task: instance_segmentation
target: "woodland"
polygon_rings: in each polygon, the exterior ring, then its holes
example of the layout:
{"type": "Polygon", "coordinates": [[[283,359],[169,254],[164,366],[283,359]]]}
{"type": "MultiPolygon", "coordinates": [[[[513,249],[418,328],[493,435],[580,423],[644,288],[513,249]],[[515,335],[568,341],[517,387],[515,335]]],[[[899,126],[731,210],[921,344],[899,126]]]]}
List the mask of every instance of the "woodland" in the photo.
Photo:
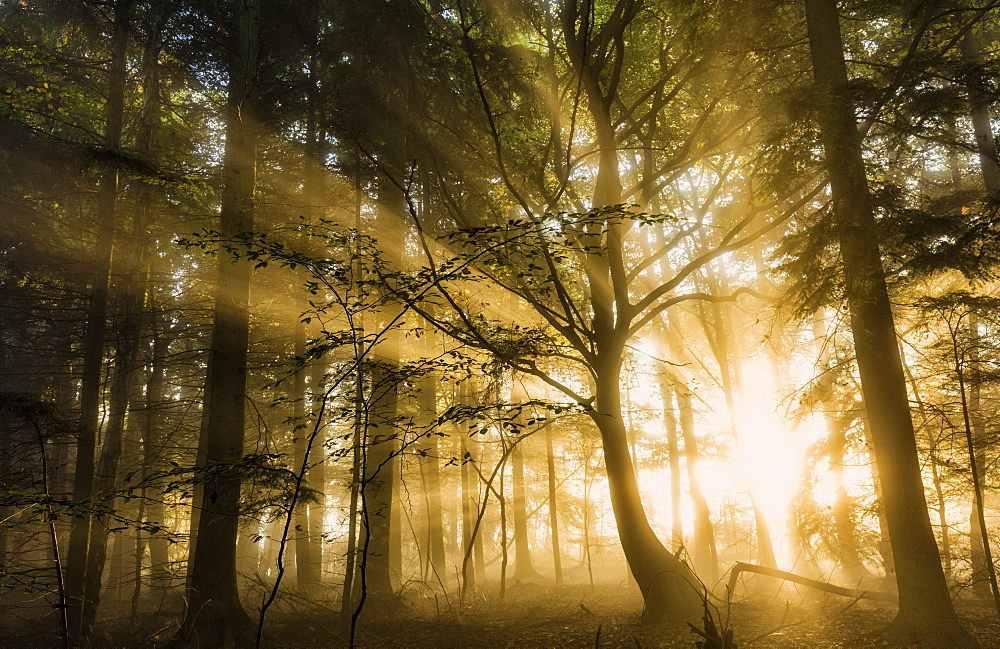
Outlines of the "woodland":
{"type": "Polygon", "coordinates": [[[997,151],[999,0],[0,0],[0,647],[235,649],[270,647],[932,647],[1000,647],[1000,466],[1000,162],[997,151]]]}

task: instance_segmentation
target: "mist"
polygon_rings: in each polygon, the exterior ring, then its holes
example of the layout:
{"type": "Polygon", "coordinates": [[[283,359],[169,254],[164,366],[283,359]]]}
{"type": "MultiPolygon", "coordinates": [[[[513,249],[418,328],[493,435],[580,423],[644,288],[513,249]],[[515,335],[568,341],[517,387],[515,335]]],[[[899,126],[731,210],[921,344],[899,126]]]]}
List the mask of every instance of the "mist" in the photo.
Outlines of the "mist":
{"type": "Polygon", "coordinates": [[[931,3],[590,1],[256,0],[0,0],[0,647],[227,649],[331,647],[987,647],[1000,645],[1000,591],[996,575],[1000,306],[997,282],[997,10],[991,6],[931,3]]]}

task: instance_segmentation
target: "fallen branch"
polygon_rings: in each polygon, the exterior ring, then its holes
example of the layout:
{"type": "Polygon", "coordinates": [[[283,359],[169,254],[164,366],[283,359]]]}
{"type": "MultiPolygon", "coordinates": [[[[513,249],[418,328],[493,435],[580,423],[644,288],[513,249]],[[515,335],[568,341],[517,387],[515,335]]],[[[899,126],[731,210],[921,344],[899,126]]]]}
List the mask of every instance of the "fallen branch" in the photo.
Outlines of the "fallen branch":
{"type": "Polygon", "coordinates": [[[739,575],[744,572],[754,573],[776,578],[833,594],[848,597],[859,599],[866,597],[873,600],[894,603],[898,603],[898,596],[888,593],[858,590],[837,586],[780,570],[741,562],[737,562],[732,569],[728,584],[729,591],[733,592],[739,575]]]}

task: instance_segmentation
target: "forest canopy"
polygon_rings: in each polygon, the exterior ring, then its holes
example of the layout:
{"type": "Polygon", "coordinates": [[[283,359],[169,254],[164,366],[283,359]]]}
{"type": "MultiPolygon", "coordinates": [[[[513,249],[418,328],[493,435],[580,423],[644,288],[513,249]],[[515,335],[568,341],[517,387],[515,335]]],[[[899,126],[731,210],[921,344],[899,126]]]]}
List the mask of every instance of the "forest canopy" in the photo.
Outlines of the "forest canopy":
{"type": "Polygon", "coordinates": [[[431,647],[558,646],[983,647],[1000,645],[1000,590],[994,553],[1000,529],[1000,236],[1000,162],[997,151],[1000,8],[997,2],[805,0],[0,0],[0,647],[431,647]]]}

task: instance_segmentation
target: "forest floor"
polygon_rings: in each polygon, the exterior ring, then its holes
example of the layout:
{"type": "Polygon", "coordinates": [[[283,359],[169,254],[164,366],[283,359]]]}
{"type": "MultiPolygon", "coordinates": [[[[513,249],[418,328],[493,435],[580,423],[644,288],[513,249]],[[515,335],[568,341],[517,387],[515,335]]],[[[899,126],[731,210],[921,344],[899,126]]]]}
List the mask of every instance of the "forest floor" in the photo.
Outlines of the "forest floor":
{"type": "MultiPolygon", "coordinates": [[[[474,610],[459,621],[448,616],[402,615],[387,624],[370,624],[359,630],[357,647],[365,649],[563,649],[616,648],[645,649],[684,647],[694,649],[700,638],[686,626],[642,624],[640,596],[626,588],[598,587],[593,593],[589,587],[514,586],[503,602],[483,601],[481,610],[474,610]]],[[[733,638],[738,648],[841,649],[870,649],[886,647],[879,634],[894,616],[895,607],[863,600],[857,601],[831,596],[817,596],[814,592],[786,587],[779,592],[759,593],[719,608],[723,620],[733,632],[733,638]]],[[[332,647],[326,622],[321,615],[309,623],[303,618],[285,623],[277,617],[272,624],[273,637],[282,639],[272,647],[286,649],[332,647]]],[[[959,606],[961,620],[984,649],[1000,649],[1000,624],[992,607],[959,606]]]]}
{"type": "MultiPolygon", "coordinates": [[[[392,618],[378,621],[373,617],[358,627],[355,647],[359,649],[558,649],[566,648],[647,649],[682,647],[694,649],[699,638],[686,626],[642,624],[641,601],[635,589],[622,586],[587,586],[513,585],[503,601],[480,594],[461,617],[454,614],[441,596],[406,599],[392,618]]],[[[884,649],[880,633],[894,615],[894,606],[822,595],[786,586],[778,592],[739,593],[730,606],[720,605],[720,612],[739,649],[884,649]]],[[[271,649],[331,649],[348,646],[338,613],[300,598],[284,598],[269,612],[263,647],[271,649]]],[[[95,649],[159,649],[173,635],[180,612],[177,600],[159,607],[156,614],[146,613],[129,622],[127,605],[109,602],[92,644],[95,649]]],[[[45,620],[16,630],[0,621],[0,649],[58,647],[58,633],[54,615],[45,615],[45,620]]],[[[967,628],[984,649],[1000,649],[1000,624],[992,608],[959,603],[959,613],[967,628]]],[[[255,613],[247,601],[248,612],[255,613]]]]}

